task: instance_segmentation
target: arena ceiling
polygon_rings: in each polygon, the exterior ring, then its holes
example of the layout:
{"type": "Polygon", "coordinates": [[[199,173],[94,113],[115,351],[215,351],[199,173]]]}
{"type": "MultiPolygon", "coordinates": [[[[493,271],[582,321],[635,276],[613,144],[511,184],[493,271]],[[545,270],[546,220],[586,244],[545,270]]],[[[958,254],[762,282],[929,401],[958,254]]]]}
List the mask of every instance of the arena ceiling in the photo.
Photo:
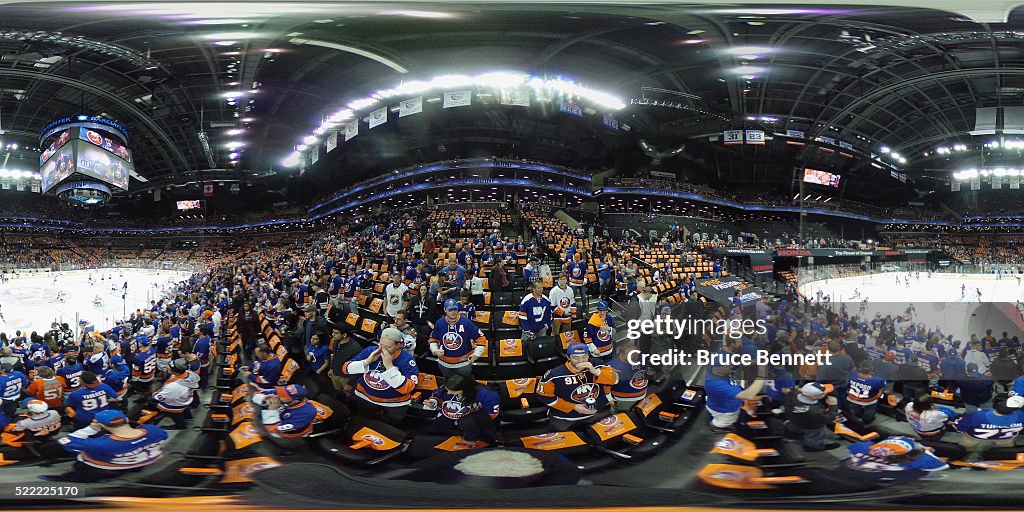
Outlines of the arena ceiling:
{"type": "MultiPolygon", "coordinates": [[[[973,2],[973,12],[865,5],[773,7],[717,3],[695,7],[656,1],[634,6],[619,3],[443,2],[300,2],[236,3],[32,2],[0,4],[0,140],[19,143],[5,164],[32,167],[38,131],[52,119],[80,113],[101,114],[129,127],[138,171],[148,182],[132,181],[133,189],[214,179],[242,179],[295,173],[280,162],[328,114],[347,102],[402,82],[448,74],[513,69],[544,76],[567,76],[622,99],[627,105],[619,114],[632,130],[617,134],[554,116],[518,115],[494,109],[435,118],[378,132],[339,154],[333,164],[310,169],[339,186],[361,179],[376,167],[473,152],[473,146],[514,148],[515,155],[586,167],[625,165],[614,153],[646,139],[666,149],[686,140],[705,141],[726,129],[763,127],[770,133],[791,129],[853,141],[871,152],[885,146],[905,156],[911,173],[957,165],[933,153],[938,145],[972,144],[976,107],[1020,106],[1024,97],[1024,36],[1022,11],[1000,2],[973,2]],[[664,101],[674,106],[630,105],[633,98],[664,101]]],[[[744,166],[726,166],[721,179],[759,179],[744,166]]],[[[792,154],[766,152],[757,158],[814,160],[805,149],[792,154]]],[[[853,173],[868,173],[867,161],[848,169],[853,173]]]]}

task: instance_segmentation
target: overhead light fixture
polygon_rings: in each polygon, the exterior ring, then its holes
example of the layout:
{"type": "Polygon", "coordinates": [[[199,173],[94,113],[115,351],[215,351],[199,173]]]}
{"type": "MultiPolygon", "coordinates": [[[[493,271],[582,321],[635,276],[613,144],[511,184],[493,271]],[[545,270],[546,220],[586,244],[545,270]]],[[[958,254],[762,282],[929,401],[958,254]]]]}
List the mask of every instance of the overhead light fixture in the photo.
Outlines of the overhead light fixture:
{"type": "Polygon", "coordinates": [[[232,141],[225,144],[226,148],[230,150],[235,150],[244,146],[244,142],[236,141],[232,141]]]}
{"type": "Polygon", "coordinates": [[[434,19],[447,18],[453,17],[450,13],[426,11],[408,10],[394,10],[392,11],[383,11],[378,14],[383,15],[392,15],[413,17],[434,19]]]}
{"type": "Polygon", "coordinates": [[[230,40],[223,40],[219,41],[215,41],[213,44],[217,46],[232,46],[238,43],[238,41],[230,40]]]}
{"type": "Polygon", "coordinates": [[[740,66],[731,69],[730,72],[739,75],[754,75],[766,72],[766,68],[755,66],[740,66]]]}
{"type": "Polygon", "coordinates": [[[241,129],[233,129],[228,131],[224,133],[226,133],[226,135],[232,136],[236,136],[241,134],[245,131],[241,129]]]}

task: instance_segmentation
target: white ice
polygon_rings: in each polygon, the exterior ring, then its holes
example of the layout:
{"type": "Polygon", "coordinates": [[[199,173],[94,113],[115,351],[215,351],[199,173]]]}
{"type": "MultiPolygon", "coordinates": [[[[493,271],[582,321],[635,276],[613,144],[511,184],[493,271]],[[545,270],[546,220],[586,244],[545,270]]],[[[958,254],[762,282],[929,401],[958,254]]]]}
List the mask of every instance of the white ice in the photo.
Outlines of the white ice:
{"type": "Polygon", "coordinates": [[[0,285],[0,305],[3,318],[0,322],[0,332],[6,332],[9,337],[16,331],[45,333],[54,321],[69,324],[74,330],[79,320],[91,322],[97,329],[102,330],[112,327],[117,320],[128,317],[137,309],[147,310],[151,300],[157,300],[166,294],[172,285],[188,278],[190,273],[164,270],[116,269],[99,269],[26,275],[7,275],[12,279],[0,285]],[[122,300],[123,285],[128,282],[127,299],[122,300]],[[66,292],[62,301],[57,297],[60,291],[66,292]],[[95,303],[99,295],[101,306],[95,303]],[[95,283],[90,285],[90,276],[95,283]]]}
{"type": "Polygon", "coordinates": [[[845,302],[849,314],[873,318],[876,312],[887,314],[902,314],[904,305],[913,303],[916,311],[914,323],[924,322],[928,326],[941,326],[944,332],[958,339],[966,339],[971,334],[984,335],[983,328],[993,328],[997,337],[1004,329],[1012,335],[1021,335],[1024,324],[1019,318],[1003,320],[1003,317],[1010,316],[1015,304],[1024,299],[1024,281],[1019,281],[1013,276],[1004,276],[1001,280],[990,274],[954,274],[936,273],[929,277],[923,271],[918,279],[914,273],[894,272],[802,283],[799,288],[803,295],[814,300],[819,289],[830,297],[833,304],[845,302]],[[859,312],[859,303],[864,299],[869,300],[864,315],[859,312]],[[980,289],[982,295],[980,304],[976,292],[980,289]],[[1002,313],[1002,317],[994,313],[996,306],[1002,313]],[[965,290],[961,296],[961,285],[965,290]],[[859,297],[855,295],[855,290],[859,291],[859,297]]]}

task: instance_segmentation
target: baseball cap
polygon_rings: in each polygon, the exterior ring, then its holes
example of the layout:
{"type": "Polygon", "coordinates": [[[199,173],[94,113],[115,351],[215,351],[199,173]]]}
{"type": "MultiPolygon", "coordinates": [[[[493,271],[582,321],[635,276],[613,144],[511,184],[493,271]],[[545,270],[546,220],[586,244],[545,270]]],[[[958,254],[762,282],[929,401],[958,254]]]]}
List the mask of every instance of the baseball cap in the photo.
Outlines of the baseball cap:
{"type": "Polygon", "coordinates": [[[1008,398],[1006,402],[1006,406],[1010,408],[1018,409],[1020,408],[1024,408],[1024,396],[1019,395],[1015,395],[1008,398]]]}
{"type": "Polygon", "coordinates": [[[183,358],[178,358],[173,361],[173,366],[175,370],[182,371],[186,370],[190,366],[187,360],[183,358]]]}
{"type": "Polygon", "coordinates": [[[589,352],[586,345],[582,343],[571,343],[567,348],[567,355],[571,356],[574,355],[584,355],[589,354],[589,352]]]}
{"type": "Polygon", "coordinates": [[[117,355],[110,357],[110,364],[113,365],[117,366],[124,365],[125,361],[123,357],[118,355],[117,355]]]}
{"type": "Polygon", "coordinates": [[[9,372],[13,371],[13,365],[10,363],[2,363],[4,364],[0,364],[0,370],[4,371],[5,372],[9,372]]]}
{"type": "Polygon", "coordinates": [[[277,394],[280,398],[285,399],[301,400],[306,398],[307,392],[304,386],[297,384],[292,384],[285,386],[279,386],[276,388],[277,394]]]}
{"type": "Polygon", "coordinates": [[[303,312],[307,313],[312,312],[316,312],[317,310],[316,306],[312,303],[308,304],[303,308],[303,312]]]}
{"type": "Polygon", "coordinates": [[[807,383],[801,389],[801,394],[809,399],[824,394],[831,393],[834,389],[833,385],[829,384],[807,383]]]}
{"type": "Polygon", "coordinates": [[[604,301],[599,301],[597,304],[597,309],[600,310],[608,310],[609,308],[608,303],[604,301]]]}
{"type": "Polygon", "coordinates": [[[458,303],[456,300],[452,299],[447,299],[444,304],[444,307],[445,311],[456,309],[458,309],[458,303]]]}
{"type": "Polygon", "coordinates": [[[139,344],[143,346],[147,346],[151,344],[151,341],[149,337],[144,335],[136,336],[136,340],[139,344]]]}
{"type": "Polygon", "coordinates": [[[122,412],[117,410],[104,410],[95,415],[95,420],[101,424],[106,426],[110,426],[127,423],[128,419],[126,415],[122,412]]]}
{"type": "Polygon", "coordinates": [[[25,406],[27,410],[31,413],[35,413],[37,414],[45,412],[48,410],[48,406],[45,401],[40,400],[30,399],[26,401],[25,406]]]}

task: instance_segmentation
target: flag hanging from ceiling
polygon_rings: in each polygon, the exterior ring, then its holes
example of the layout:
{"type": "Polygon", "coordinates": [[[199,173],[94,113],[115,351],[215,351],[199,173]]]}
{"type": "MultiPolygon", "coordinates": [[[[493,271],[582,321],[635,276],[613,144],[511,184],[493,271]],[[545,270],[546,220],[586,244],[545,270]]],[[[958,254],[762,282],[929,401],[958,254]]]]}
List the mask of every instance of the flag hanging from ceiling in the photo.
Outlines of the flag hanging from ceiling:
{"type": "Polygon", "coordinates": [[[515,87],[517,88],[503,89],[501,92],[501,104],[530,107],[530,94],[528,89],[524,87],[515,87]]]}
{"type": "Polygon", "coordinates": [[[207,181],[204,185],[204,196],[207,197],[212,197],[214,194],[214,186],[213,182],[209,181],[207,181]]]}
{"type": "Polygon", "coordinates": [[[980,177],[976,177],[971,179],[971,190],[980,190],[981,186],[981,181],[980,177]]]}
{"type": "Polygon", "coordinates": [[[41,192],[41,187],[39,183],[39,182],[34,181],[31,185],[31,191],[36,193],[41,192]]]}
{"type": "Polygon", "coordinates": [[[1003,178],[1000,176],[993,176],[991,179],[991,185],[993,190],[998,190],[1002,188],[1002,182],[1003,178]]]}
{"type": "Polygon", "coordinates": [[[559,111],[567,113],[578,117],[582,117],[583,113],[582,107],[576,102],[565,98],[561,98],[559,104],[559,111]]]}
{"type": "Polygon", "coordinates": [[[368,124],[370,129],[372,129],[387,122],[387,107],[385,106],[371,112],[368,119],[368,124]]]}
{"type": "Polygon", "coordinates": [[[311,153],[311,164],[315,164],[318,162],[319,158],[319,142],[312,146],[311,153]]]}
{"type": "Polygon", "coordinates": [[[1009,188],[1016,190],[1020,188],[1020,176],[1016,175],[1012,175],[1008,177],[1009,188]]]}
{"type": "Polygon", "coordinates": [[[400,102],[399,114],[399,118],[423,112],[422,111],[422,97],[416,97],[400,102]]]}
{"type": "Polygon", "coordinates": [[[359,131],[359,123],[358,118],[349,123],[345,128],[345,135],[344,140],[348,141],[358,135],[359,131]]]}
{"type": "Polygon", "coordinates": [[[743,130],[725,130],[723,133],[723,143],[727,145],[732,144],[743,144],[743,130]]]}
{"type": "Polygon", "coordinates": [[[338,141],[338,132],[332,132],[328,137],[326,141],[326,152],[329,153],[337,147],[338,141]]]}
{"type": "Polygon", "coordinates": [[[159,202],[161,199],[161,194],[162,190],[160,188],[156,188],[153,193],[154,201],[155,202],[159,202]]]}
{"type": "Polygon", "coordinates": [[[469,106],[471,103],[471,90],[463,90],[461,91],[444,92],[443,103],[443,108],[459,107],[464,106],[469,106]]]}
{"type": "Polygon", "coordinates": [[[617,117],[612,113],[605,113],[603,116],[603,124],[611,129],[615,130],[619,130],[619,123],[617,117]]]}

